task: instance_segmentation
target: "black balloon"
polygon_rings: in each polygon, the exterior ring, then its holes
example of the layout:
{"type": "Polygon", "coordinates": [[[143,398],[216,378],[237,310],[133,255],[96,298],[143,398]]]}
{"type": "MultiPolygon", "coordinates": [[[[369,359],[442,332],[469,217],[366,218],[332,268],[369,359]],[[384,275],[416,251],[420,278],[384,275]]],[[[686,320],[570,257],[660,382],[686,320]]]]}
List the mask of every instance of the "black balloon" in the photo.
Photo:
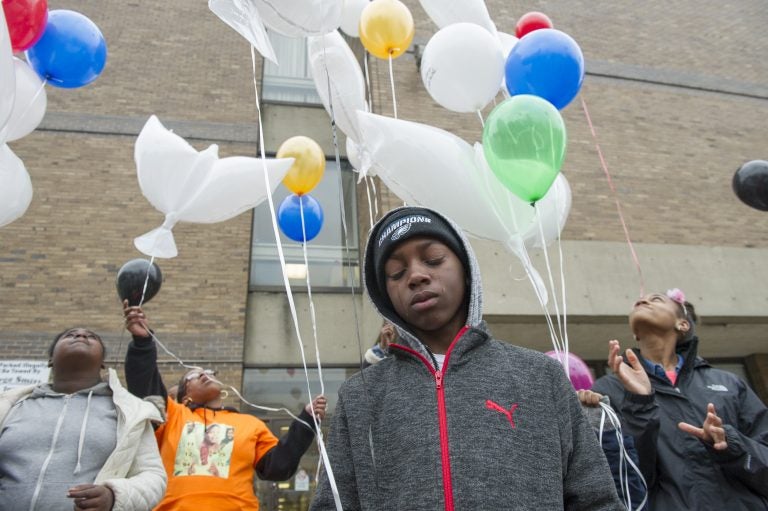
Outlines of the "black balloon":
{"type": "Polygon", "coordinates": [[[768,161],[760,160],[755,160],[746,163],[739,168],[733,177],[732,186],[734,191],[738,198],[746,204],[756,209],[764,211],[768,211],[768,161]]]}
{"type": "Polygon", "coordinates": [[[140,304],[145,283],[147,284],[146,291],[144,295],[143,303],[145,303],[155,296],[160,289],[162,281],[162,274],[159,267],[153,262],[150,268],[148,259],[134,259],[125,263],[117,273],[116,284],[117,291],[121,301],[128,299],[130,306],[135,306],[140,304]]]}

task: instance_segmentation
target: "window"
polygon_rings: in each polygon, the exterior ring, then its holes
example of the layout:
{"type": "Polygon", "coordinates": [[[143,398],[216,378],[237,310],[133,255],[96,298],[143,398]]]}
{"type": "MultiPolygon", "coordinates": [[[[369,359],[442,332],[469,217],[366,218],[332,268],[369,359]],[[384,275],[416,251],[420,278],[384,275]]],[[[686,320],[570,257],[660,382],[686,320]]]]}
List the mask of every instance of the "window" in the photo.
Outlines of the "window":
{"type": "MultiPolygon", "coordinates": [[[[244,372],[243,394],[248,401],[255,404],[275,408],[286,408],[297,415],[308,401],[306,381],[303,368],[246,368],[244,372]]],[[[297,474],[286,482],[272,482],[255,479],[255,489],[263,511],[279,510],[284,511],[304,511],[308,509],[317,484],[316,477],[318,463],[320,459],[316,443],[313,443],[301,460],[297,474]]],[[[322,427],[325,439],[327,439],[330,419],[337,402],[338,391],[342,383],[350,376],[359,371],[359,367],[351,368],[335,368],[323,368],[323,378],[325,385],[325,394],[328,399],[327,413],[322,427]]],[[[265,421],[270,429],[278,438],[286,433],[290,424],[293,419],[284,412],[264,412],[253,410],[243,410],[250,411],[265,421]]],[[[308,369],[313,395],[319,392],[318,373],[317,369],[308,369]]]]}
{"type": "Polygon", "coordinates": [[[275,51],[279,66],[265,59],[264,63],[262,89],[262,100],[269,102],[282,102],[320,105],[321,101],[314,84],[307,58],[307,46],[305,38],[293,38],[269,31],[269,37],[275,51]]]}
{"type": "MultiPolygon", "coordinates": [[[[326,162],[326,169],[321,181],[311,194],[321,205],[324,215],[323,225],[317,237],[307,243],[308,269],[304,264],[302,245],[280,234],[282,244],[292,288],[306,288],[306,273],[309,272],[311,287],[321,289],[359,287],[358,236],[355,175],[347,161],[342,161],[341,172],[334,159],[326,162]],[[341,178],[347,232],[349,239],[345,240],[341,217],[339,194],[339,182],[341,178]]],[[[283,279],[275,240],[269,203],[265,201],[254,209],[250,282],[250,288],[283,288],[283,279]]],[[[284,198],[291,192],[281,185],[272,196],[276,211],[284,198]]]]}

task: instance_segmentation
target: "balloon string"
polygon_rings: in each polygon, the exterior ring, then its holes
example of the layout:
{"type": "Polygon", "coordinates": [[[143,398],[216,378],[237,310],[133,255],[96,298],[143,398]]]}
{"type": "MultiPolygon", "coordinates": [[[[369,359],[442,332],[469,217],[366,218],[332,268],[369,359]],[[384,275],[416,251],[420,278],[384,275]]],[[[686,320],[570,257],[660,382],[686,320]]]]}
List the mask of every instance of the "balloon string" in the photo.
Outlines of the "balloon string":
{"type": "Polygon", "coordinates": [[[596,132],[593,126],[583,95],[580,98],[582,107],[591,132],[600,161],[603,170],[612,193],[620,220],[632,258],[639,276],[640,284],[640,296],[645,295],[645,283],[639,259],[632,242],[619,199],[597,138],[596,132]]]}
{"type": "MultiPolygon", "coordinates": [[[[372,98],[372,93],[370,83],[369,71],[368,64],[368,57],[369,53],[365,50],[363,58],[365,77],[367,93],[368,98],[367,111],[372,113],[373,109],[372,98]]],[[[355,141],[361,143],[363,141],[355,141]]]]}
{"type": "MultiPolygon", "coordinates": [[[[282,275],[296,335],[298,340],[305,372],[307,372],[304,350],[304,344],[301,336],[295,304],[289,280],[287,274],[285,258],[278,228],[273,199],[270,190],[272,189],[269,179],[265,156],[262,121],[258,95],[258,87],[256,77],[256,63],[255,50],[251,45],[251,49],[253,68],[253,78],[256,97],[256,102],[259,121],[259,141],[268,202],[269,202],[272,224],[282,271],[282,275]]],[[[310,391],[310,399],[312,395],[310,391]]]]}
{"type": "Polygon", "coordinates": [[[560,265],[559,264],[563,313],[563,333],[564,337],[560,340],[564,343],[566,354],[569,350],[569,340],[567,326],[567,312],[566,289],[564,270],[564,261],[563,254],[560,231],[561,227],[561,216],[562,212],[560,210],[561,188],[557,187],[555,190],[556,197],[555,204],[557,226],[557,242],[560,265]]]}
{"type": "Polygon", "coordinates": [[[368,203],[369,219],[370,226],[369,229],[369,233],[373,229],[374,223],[374,219],[372,205],[371,193],[371,189],[368,176],[364,175],[364,180],[366,188],[367,199],[368,203]]]}
{"type": "MultiPolygon", "coordinates": [[[[344,194],[340,156],[333,101],[331,91],[330,75],[326,64],[325,55],[326,50],[324,37],[323,40],[323,46],[324,62],[328,88],[329,108],[331,119],[331,126],[335,160],[339,171],[338,175],[339,205],[343,233],[345,256],[345,264],[348,269],[348,276],[357,344],[360,363],[362,369],[363,353],[364,353],[362,344],[355,292],[355,283],[354,274],[351,263],[351,259],[349,245],[349,236],[345,211],[344,194]]],[[[364,384],[366,378],[363,376],[364,384]]]]}
{"type": "MultiPolygon", "coordinates": [[[[288,408],[274,408],[255,404],[250,402],[242,396],[240,392],[234,387],[221,381],[210,375],[210,379],[222,386],[233,391],[240,401],[248,406],[262,411],[279,412],[285,412],[294,419],[311,429],[313,428],[306,422],[295,415],[288,408]]],[[[154,342],[167,354],[174,359],[178,364],[187,369],[196,369],[200,370],[204,369],[202,366],[190,365],[186,363],[163,344],[155,334],[149,328],[145,323],[144,325],[154,342]]]]}
{"type": "Polygon", "coordinates": [[[393,105],[394,117],[396,119],[398,118],[396,97],[395,93],[395,89],[393,69],[393,59],[390,51],[389,58],[389,72],[391,87],[393,105]]]}
{"type": "MultiPolygon", "coordinates": [[[[543,310],[550,334],[551,340],[556,350],[559,345],[559,340],[555,331],[554,327],[547,305],[541,292],[531,269],[532,265],[524,240],[520,239],[520,255],[527,276],[532,285],[535,294],[543,310]]],[[[510,213],[515,233],[519,233],[519,227],[509,193],[506,193],[507,205],[507,209],[510,213]]],[[[486,171],[486,184],[488,184],[486,171]]]]}
{"type": "Polygon", "coordinates": [[[519,250],[511,240],[519,237],[519,227],[514,209],[509,192],[505,192],[504,196],[506,199],[506,208],[512,221],[513,231],[510,231],[507,227],[508,222],[504,219],[500,213],[500,208],[504,207],[496,201],[495,197],[490,191],[492,186],[489,180],[489,170],[486,171],[481,173],[483,177],[483,182],[486,192],[491,199],[492,209],[493,212],[507,233],[509,240],[506,244],[507,248],[521,259],[526,275],[543,310],[550,334],[551,340],[556,350],[559,344],[550,315],[543,296],[531,269],[532,265],[524,241],[519,238],[519,250]]]}
{"type": "MultiPolygon", "coordinates": [[[[536,222],[539,228],[539,233],[543,251],[548,276],[549,284],[551,289],[557,321],[560,344],[564,355],[560,360],[567,376],[569,373],[568,345],[564,343],[564,332],[559,309],[557,291],[555,287],[545,238],[544,234],[542,218],[540,210],[538,206],[534,203],[534,207],[536,214],[536,222]]],[[[554,220],[559,223],[559,217],[554,220]]],[[[554,350],[557,352],[557,345],[554,350]]],[[[557,353],[558,357],[561,354],[557,353]]]]}
{"type": "Polygon", "coordinates": [[[153,254],[150,259],[146,274],[145,279],[143,286],[142,293],[140,301],[138,305],[140,307],[143,305],[145,298],[146,291],[148,286],[149,276],[155,257],[153,254]]]}
{"type": "MultiPolygon", "coordinates": [[[[304,264],[306,269],[306,281],[308,298],[315,345],[315,353],[318,369],[318,375],[321,387],[320,394],[325,394],[324,380],[322,374],[322,368],[320,360],[319,343],[318,341],[316,315],[312,296],[307,249],[307,240],[303,202],[302,197],[299,197],[300,212],[302,228],[302,244],[304,260],[304,264]]],[[[307,385],[309,389],[309,382],[307,378],[307,385]]]]}
{"type": "Polygon", "coordinates": [[[476,110],[477,114],[480,120],[481,125],[484,129],[485,126],[484,119],[483,120],[482,114],[480,110],[476,110]]]}
{"type": "Polygon", "coordinates": [[[647,484],[639,468],[631,459],[624,446],[622,429],[620,420],[609,404],[601,402],[599,404],[602,410],[599,430],[598,435],[600,444],[602,447],[602,438],[604,430],[606,416],[614,429],[614,431],[620,450],[620,464],[619,468],[621,493],[627,510],[638,511],[644,509],[648,497],[647,488],[647,484]],[[633,470],[639,478],[643,488],[645,490],[642,501],[633,509],[629,485],[629,467],[633,470]]]}
{"type": "Polygon", "coordinates": [[[375,218],[378,219],[379,215],[379,198],[376,187],[376,180],[372,177],[371,176],[370,180],[372,188],[374,200],[374,208],[375,218]]]}
{"type": "MultiPolygon", "coordinates": [[[[259,124],[259,144],[268,200],[275,239],[282,271],[284,284],[295,330],[299,344],[306,374],[306,363],[304,355],[304,347],[301,337],[295,305],[286,270],[286,265],[279,233],[269,179],[267,170],[264,143],[263,125],[258,92],[258,83],[256,73],[256,58],[255,47],[250,46],[252,61],[252,73],[255,95],[255,101],[259,124]]],[[[317,432],[318,447],[322,455],[336,506],[337,511],[342,511],[340,498],[331,466],[326,453],[321,431],[318,426],[317,432]]],[[[312,396],[310,391],[310,404],[312,401],[312,396]]],[[[314,422],[319,426],[316,417],[314,422]]]]}

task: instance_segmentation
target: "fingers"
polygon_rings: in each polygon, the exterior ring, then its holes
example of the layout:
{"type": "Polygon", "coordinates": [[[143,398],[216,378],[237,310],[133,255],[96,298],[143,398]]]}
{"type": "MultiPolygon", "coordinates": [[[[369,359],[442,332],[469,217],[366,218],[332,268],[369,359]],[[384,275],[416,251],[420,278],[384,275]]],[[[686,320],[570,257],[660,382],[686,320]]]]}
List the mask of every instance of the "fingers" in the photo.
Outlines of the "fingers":
{"type": "Polygon", "coordinates": [[[705,440],[705,434],[704,429],[700,428],[684,422],[678,423],[678,428],[682,431],[689,434],[693,435],[701,440],[705,440]]]}
{"type": "Polygon", "coordinates": [[[644,370],[639,359],[632,349],[626,349],[626,358],[628,363],[634,370],[639,371],[644,371],[644,370]]]}
{"type": "Polygon", "coordinates": [[[609,342],[608,365],[614,373],[618,372],[618,369],[623,360],[620,354],[620,346],[618,340],[611,340],[609,342]]]}
{"type": "Polygon", "coordinates": [[[594,392],[590,390],[580,390],[576,392],[579,400],[584,406],[593,407],[598,407],[602,396],[601,394],[594,392]]]}
{"type": "Polygon", "coordinates": [[[73,487],[68,490],[68,497],[75,498],[81,498],[86,497],[87,492],[92,489],[96,487],[95,485],[91,484],[80,484],[82,485],[77,485],[73,487]]]}
{"type": "Polygon", "coordinates": [[[717,450],[723,450],[727,448],[726,433],[724,428],[722,419],[717,415],[713,404],[709,402],[707,409],[708,413],[704,423],[704,429],[711,439],[713,447],[717,450]]]}
{"type": "Polygon", "coordinates": [[[78,510],[92,509],[99,510],[107,510],[111,509],[114,499],[112,492],[108,487],[101,485],[84,484],[69,488],[67,496],[74,499],[74,508],[78,510]]]}
{"type": "Polygon", "coordinates": [[[683,422],[678,424],[679,429],[698,438],[704,442],[712,445],[715,450],[723,450],[727,449],[727,443],[725,429],[724,430],[722,419],[714,413],[715,407],[710,403],[707,408],[708,412],[702,428],[699,428],[683,422]]]}
{"type": "Polygon", "coordinates": [[[327,398],[323,395],[319,395],[313,399],[312,404],[312,409],[308,409],[308,413],[312,413],[313,408],[315,417],[321,420],[324,420],[327,404],[327,398]]]}

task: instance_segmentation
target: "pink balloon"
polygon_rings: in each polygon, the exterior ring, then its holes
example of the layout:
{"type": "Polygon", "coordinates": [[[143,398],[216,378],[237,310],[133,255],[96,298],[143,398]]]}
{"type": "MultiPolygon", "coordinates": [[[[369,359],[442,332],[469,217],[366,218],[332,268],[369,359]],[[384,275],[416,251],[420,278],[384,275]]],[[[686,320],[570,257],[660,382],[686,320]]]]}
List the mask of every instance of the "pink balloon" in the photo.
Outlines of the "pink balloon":
{"type": "MultiPolygon", "coordinates": [[[[590,390],[594,382],[594,378],[590,369],[582,359],[569,351],[568,358],[569,378],[575,390],[590,390]]],[[[554,351],[550,351],[545,354],[562,363],[563,363],[564,352],[560,352],[559,355],[554,351]]]]}

